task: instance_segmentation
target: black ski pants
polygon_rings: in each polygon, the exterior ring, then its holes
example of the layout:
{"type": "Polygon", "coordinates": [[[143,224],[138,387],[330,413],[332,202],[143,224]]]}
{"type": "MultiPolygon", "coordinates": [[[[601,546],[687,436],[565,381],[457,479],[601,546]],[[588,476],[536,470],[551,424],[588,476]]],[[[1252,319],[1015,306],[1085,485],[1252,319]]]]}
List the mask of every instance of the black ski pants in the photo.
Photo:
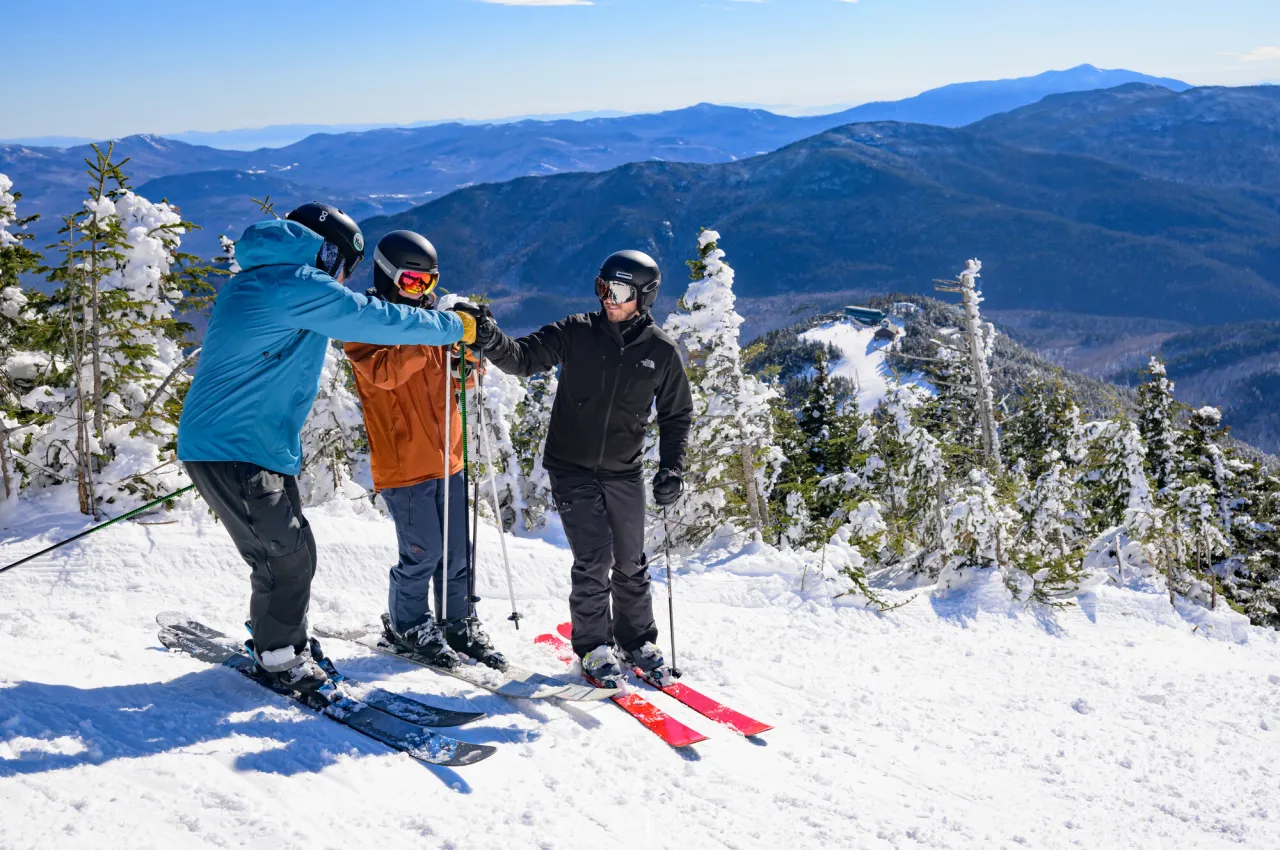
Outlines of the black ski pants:
{"type": "Polygon", "coordinates": [[[574,557],[570,601],[573,650],[581,657],[602,644],[613,643],[629,651],[657,638],[646,558],[644,553],[645,499],[643,483],[638,475],[632,478],[600,478],[588,471],[548,470],[552,492],[574,557]]]}
{"type": "Polygon", "coordinates": [[[260,653],[292,646],[300,654],[308,642],[306,618],[317,560],[315,539],[302,510],[296,479],[247,462],[186,462],[185,467],[198,491],[230,534],[241,555],[251,568],[251,592],[249,620],[256,647],[260,653]]]}

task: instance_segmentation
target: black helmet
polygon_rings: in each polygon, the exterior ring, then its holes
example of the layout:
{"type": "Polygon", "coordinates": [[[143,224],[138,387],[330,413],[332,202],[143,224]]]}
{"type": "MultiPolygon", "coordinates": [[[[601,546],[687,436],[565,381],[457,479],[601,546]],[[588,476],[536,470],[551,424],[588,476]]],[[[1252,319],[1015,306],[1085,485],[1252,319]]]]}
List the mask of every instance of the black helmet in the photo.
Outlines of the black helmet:
{"type": "Polygon", "coordinates": [[[394,303],[401,302],[424,306],[432,306],[438,298],[433,290],[439,276],[437,252],[432,243],[420,234],[406,230],[397,230],[384,235],[377,244],[374,255],[374,288],[378,296],[394,303]],[[407,272],[430,277],[424,299],[409,301],[401,298],[398,290],[401,276],[407,272]]]}
{"type": "Polygon", "coordinates": [[[638,302],[641,311],[648,311],[656,299],[661,281],[660,271],[656,262],[645,253],[633,250],[627,250],[612,254],[602,264],[596,281],[597,295],[603,298],[603,290],[611,283],[620,283],[630,285],[638,302]]]}
{"type": "Polygon", "coordinates": [[[353,219],[332,205],[314,202],[301,205],[289,213],[286,219],[300,223],[323,238],[324,242],[316,257],[316,267],[336,278],[340,265],[344,270],[348,280],[364,256],[364,239],[359,227],[353,219]]]}

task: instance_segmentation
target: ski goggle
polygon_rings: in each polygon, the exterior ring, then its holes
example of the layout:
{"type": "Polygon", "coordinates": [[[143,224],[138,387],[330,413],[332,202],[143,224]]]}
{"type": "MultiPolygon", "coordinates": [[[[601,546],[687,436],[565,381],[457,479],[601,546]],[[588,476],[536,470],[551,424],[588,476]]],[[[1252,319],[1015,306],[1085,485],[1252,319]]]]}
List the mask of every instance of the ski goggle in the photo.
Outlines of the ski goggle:
{"type": "Polygon", "coordinates": [[[617,281],[609,281],[597,276],[596,283],[596,294],[603,301],[609,301],[616,305],[620,305],[636,299],[637,295],[635,287],[630,284],[617,281]]]}
{"type": "Polygon", "coordinates": [[[414,270],[399,270],[395,278],[395,285],[405,293],[416,296],[420,296],[431,292],[437,284],[440,276],[438,272],[426,272],[414,270]]]}

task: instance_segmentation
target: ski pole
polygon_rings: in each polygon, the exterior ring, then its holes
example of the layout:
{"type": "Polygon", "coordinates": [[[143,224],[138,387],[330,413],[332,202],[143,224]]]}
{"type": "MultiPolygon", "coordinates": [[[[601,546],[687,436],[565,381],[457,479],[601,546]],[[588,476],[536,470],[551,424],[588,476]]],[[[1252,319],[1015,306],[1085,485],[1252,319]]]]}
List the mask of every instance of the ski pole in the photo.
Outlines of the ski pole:
{"type": "Polygon", "coordinates": [[[191,484],[173,493],[155,500],[127,513],[103,523],[94,526],[73,536],[0,568],[1,573],[28,562],[114,524],[140,514],[153,507],[178,497],[194,489],[195,485],[191,484]]]}
{"type": "Polygon", "coordinates": [[[671,547],[669,529],[667,519],[667,509],[664,505],[662,510],[664,534],[665,562],[667,577],[667,582],[669,610],[669,631],[671,647],[671,670],[672,676],[678,678],[682,675],[676,664],[676,648],[674,630],[674,618],[673,587],[671,565],[671,547]]]}
{"type": "Polygon", "coordinates": [[[503,527],[502,516],[496,477],[496,459],[491,448],[491,443],[484,419],[483,378],[483,352],[481,352],[477,371],[478,404],[478,426],[481,432],[482,448],[488,461],[495,513],[512,611],[510,618],[518,631],[521,617],[517,610],[514,593],[514,587],[503,527]]]}
{"type": "Polygon", "coordinates": [[[450,563],[449,558],[450,520],[451,436],[451,409],[452,381],[451,368],[452,346],[444,347],[444,375],[445,379],[444,410],[443,473],[443,508],[441,600],[438,617],[442,627],[447,623],[448,605],[448,582],[450,563]]]}
{"type": "MultiPolygon", "coordinates": [[[[459,369],[461,389],[459,399],[463,449],[464,535],[467,531],[467,517],[476,515],[473,502],[468,501],[467,486],[469,475],[469,436],[467,412],[467,392],[466,383],[468,375],[468,361],[464,344],[459,369]]],[[[466,553],[467,579],[467,618],[474,621],[476,617],[476,604],[474,575],[475,565],[475,535],[464,538],[466,553]]]]}

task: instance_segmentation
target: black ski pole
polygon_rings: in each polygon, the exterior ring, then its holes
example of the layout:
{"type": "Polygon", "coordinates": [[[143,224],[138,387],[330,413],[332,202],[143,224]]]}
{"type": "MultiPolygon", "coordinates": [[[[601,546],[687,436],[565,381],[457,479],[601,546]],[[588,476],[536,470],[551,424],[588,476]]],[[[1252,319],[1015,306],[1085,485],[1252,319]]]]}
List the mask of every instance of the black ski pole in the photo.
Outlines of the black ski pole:
{"type": "Polygon", "coordinates": [[[665,554],[665,562],[667,577],[669,612],[669,629],[671,648],[671,672],[673,677],[678,678],[682,675],[676,664],[676,647],[674,631],[674,614],[673,591],[671,560],[671,546],[669,528],[667,520],[667,509],[664,505],[662,511],[663,519],[665,554]]]}
{"type": "Polygon", "coordinates": [[[0,567],[0,574],[28,562],[114,524],[140,514],[151,508],[180,496],[193,489],[195,485],[191,484],[173,493],[155,500],[125,514],[90,528],[73,536],[10,564],[0,567]]]}

